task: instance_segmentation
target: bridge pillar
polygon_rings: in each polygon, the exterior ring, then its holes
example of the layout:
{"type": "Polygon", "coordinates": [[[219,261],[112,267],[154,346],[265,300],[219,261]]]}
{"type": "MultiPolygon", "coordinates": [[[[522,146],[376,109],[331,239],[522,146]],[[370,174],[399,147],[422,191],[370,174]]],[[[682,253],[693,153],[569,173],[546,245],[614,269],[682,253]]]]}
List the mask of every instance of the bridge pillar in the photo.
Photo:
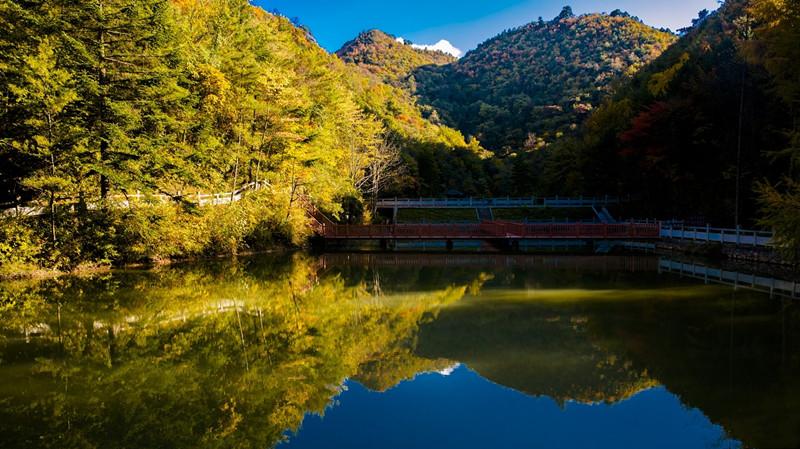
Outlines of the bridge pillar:
{"type": "Polygon", "coordinates": [[[380,239],[380,249],[383,251],[394,251],[396,247],[396,241],[392,239],[380,239]]]}

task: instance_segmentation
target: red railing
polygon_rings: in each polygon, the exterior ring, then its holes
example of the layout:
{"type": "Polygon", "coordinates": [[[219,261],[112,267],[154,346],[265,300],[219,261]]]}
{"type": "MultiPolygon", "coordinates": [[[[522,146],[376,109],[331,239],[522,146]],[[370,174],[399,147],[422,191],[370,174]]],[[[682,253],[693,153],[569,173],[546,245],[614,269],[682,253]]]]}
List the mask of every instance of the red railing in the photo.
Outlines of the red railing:
{"type": "Polygon", "coordinates": [[[390,225],[338,225],[326,223],[320,228],[320,233],[323,237],[331,239],[481,239],[504,238],[544,239],[623,239],[627,238],[644,239],[656,239],[660,237],[660,225],[651,223],[591,224],[574,223],[560,224],[531,224],[494,221],[475,224],[412,224],[390,225]]]}

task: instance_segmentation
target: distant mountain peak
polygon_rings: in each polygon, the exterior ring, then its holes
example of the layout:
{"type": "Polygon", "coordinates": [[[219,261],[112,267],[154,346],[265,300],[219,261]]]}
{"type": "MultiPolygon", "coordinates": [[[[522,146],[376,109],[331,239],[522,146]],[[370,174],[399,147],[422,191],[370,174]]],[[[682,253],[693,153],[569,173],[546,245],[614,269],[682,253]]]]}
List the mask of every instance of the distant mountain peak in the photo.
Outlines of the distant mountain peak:
{"type": "Polygon", "coordinates": [[[441,40],[437,43],[432,45],[422,45],[413,43],[401,37],[394,36],[377,29],[373,29],[361,33],[354,39],[346,43],[335,54],[345,62],[355,64],[391,82],[397,82],[408,76],[414,70],[422,66],[447,64],[458,60],[453,54],[461,52],[446,40],[441,40]]]}
{"type": "Polygon", "coordinates": [[[550,142],[573,130],[611,89],[615,80],[628,76],[658,56],[675,41],[676,36],[643,24],[640,20],[618,10],[611,14],[593,13],[576,16],[570,7],[566,7],[551,21],[538,20],[504,32],[484,42],[454,63],[441,67],[422,67],[414,72],[416,91],[422,102],[436,109],[440,117],[466,134],[474,136],[489,148],[503,154],[524,151],[526,141],[544,140],[550,142]]]}

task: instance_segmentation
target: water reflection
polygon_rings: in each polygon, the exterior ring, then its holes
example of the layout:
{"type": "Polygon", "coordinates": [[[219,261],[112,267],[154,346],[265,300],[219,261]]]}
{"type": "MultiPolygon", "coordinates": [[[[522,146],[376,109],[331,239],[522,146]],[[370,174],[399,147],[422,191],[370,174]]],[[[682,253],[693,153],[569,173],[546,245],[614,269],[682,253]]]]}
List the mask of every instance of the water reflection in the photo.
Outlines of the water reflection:
{"type": "Polygon", "coordinates": [[[609,446],[660,441],[736,447],[736,440],[753,447],[794,447],[800,444],[800,317],[794,304],[657,273],[657,258],[553,257],[480,261],[482,256],[462,256],[462,262],[428,258],[425,263],[341,255],[318,258],[294,255],[139,272],[117,273],[93,280],[67,279],[37,283],[0,284],[0,430],[4,447],[269,447],[287,438],[296,447],[336,447],[332,434],[349,436],[343,447],[409,447],[408,434],[431,441],[461,429],[472,429],[472,448],[484,431],[508,447],[537,443],[546,447],[609,446]],[[638,410],[629,421],[611,419],[621,410],[638,410]],[[576,440],[574,429],[585,429],[593,440],[576,440]],[[530,420],[540,423],[541,433],[528,433],[530,420]],[[683,440],[663,439],[682,430],[683,440]],[[460,421],[468,409],[474,424],[460,421]],[[423,426],[418,416],[432,419],[423,426]]]}
{"type": "Polygon", "coordinates": [[[697,409],[687,410],[675,396],[662,387],[643,390],[630,399],[613,403],[586,404],[571,401],[561,404],[545,396],[533,397],[493,383],[463,365],[445,377],[435,373],[422,374],[410,382],[404,382],[385,393],[376,393],[354,382],[347,382],[347,390],[327,412],[324,417],[313,415],[306,418],[299,434],[280,449],[332,447],[353,449],[382,447],[389,448],[429,447],[488,448],[544,447],[551,448],[581,448],[590,447],[687,449],[716,447],[735,448],[741,447],[738,442],[728,439],[720,426],[714,425],[697,409]],[[358,432],[341,431],[352,427],[354,423],[363,423],[358,432]]]}

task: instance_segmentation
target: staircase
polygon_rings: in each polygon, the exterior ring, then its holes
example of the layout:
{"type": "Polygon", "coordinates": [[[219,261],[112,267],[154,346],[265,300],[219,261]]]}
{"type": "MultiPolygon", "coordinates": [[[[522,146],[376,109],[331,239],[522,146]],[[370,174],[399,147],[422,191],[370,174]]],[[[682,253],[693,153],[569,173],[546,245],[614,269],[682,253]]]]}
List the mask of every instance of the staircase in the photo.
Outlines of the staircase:
{"type": "Polygon", "coordinates": [[[478,219],[480,222],[484,222],[493,221],[494,219],[492,211],[492,209],[488,207],[484,207],[486,208],[479,208],[475,209],[477,210],[478,219]]]}
{"type": "Polygon", "coordinates": [[[606,207],[602,207],[599,211],[593,206],[592,208],[601,223],[608,224],[613,224],[617,223],[617,222],[610,213],[606,207]]]}

